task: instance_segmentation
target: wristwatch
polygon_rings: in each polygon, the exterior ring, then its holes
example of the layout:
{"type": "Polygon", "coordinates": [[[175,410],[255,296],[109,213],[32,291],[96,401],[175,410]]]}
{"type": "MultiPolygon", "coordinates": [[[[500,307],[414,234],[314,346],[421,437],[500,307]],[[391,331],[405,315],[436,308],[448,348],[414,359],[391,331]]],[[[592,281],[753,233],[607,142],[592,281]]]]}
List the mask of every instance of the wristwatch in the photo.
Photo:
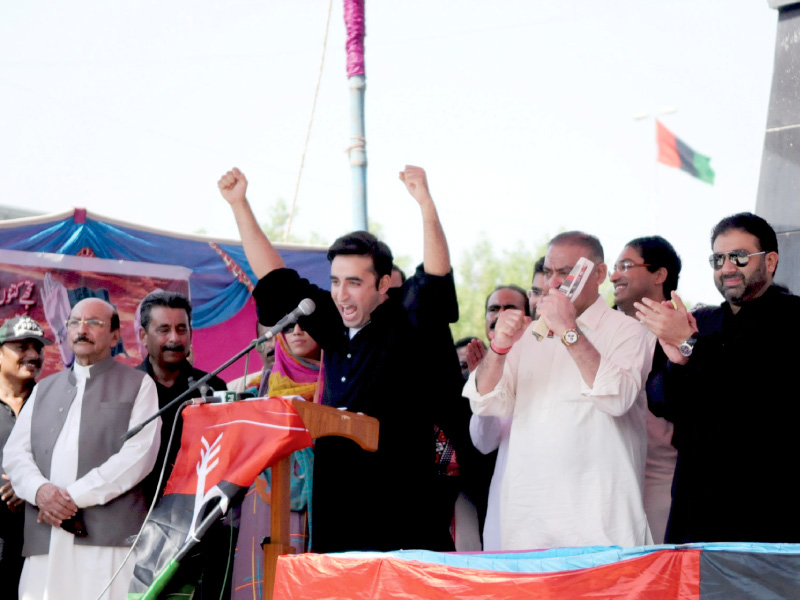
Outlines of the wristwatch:
{"type": "Polygon", "coordinates": [[[694,334],[679,345],[678,348],[682,356],[686,357],[690,357],[692,354],[694,346],[698,340],[694,334]]]}
{"type": "Polygon", "coordinates": [[[567,329],[562,335],[561,338],[563,344],[568,347],[575,344],[578,340],[581,333],[579,329],[575,328],[567,329]]]}

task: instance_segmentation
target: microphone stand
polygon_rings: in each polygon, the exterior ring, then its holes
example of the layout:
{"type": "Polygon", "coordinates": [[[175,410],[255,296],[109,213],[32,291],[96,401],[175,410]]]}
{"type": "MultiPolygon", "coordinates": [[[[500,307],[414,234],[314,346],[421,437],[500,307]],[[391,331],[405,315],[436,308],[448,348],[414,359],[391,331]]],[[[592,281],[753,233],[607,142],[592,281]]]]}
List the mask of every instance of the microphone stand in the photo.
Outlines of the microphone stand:
{"type": "Polygon", "coordinates": [[[205,384],[213,377],[231,365],[252,350],[259,344],[271,339],[274,335],[269,331],[265,335],[255,339],[246,347],[213,371],[208,373],[195,382],[184,392],[178,396],[154,414],[138,425],[130,429],[123,437],[123,442],[131,438],[142,430],[147,425],[169,409],[185,400],[193,392],[205,384]]]}

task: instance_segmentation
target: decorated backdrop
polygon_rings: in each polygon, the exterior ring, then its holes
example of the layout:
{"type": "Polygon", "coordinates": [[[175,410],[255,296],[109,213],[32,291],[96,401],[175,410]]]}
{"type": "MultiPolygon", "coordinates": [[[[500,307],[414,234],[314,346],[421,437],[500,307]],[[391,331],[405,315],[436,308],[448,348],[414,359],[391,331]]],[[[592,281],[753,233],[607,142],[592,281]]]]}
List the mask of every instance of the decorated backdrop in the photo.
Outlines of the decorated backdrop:
{"type": "MultiPolygon", "coordinates": [[[[112,260],[119,264],[114,282],[115,288],[114,303],[130,304],[120,298],[139,300],[144,287],[174,289],[175,281],[188,278],[188,287],[193,306],[193,347],[196,367],[211,371],[249,343],[255,336],[256,312],[250,293],[256,281],[239,241],[218,240],[198,235],[181,235],[109,219],[82,209],[74,209],[64,213],[0,222],[0,248],[24,253],[17,265],[5,264],[9,274],[2,282],[3,303],[0,315],[4,318],[18,314],[30,314],[42,322],[45,275],[49,268],[40,253],[112,260]],[[180,267],[185,271],[170,271],[168,267],[180,267]],[[126,279],[125,271],[137,273],[126,279]],[[142,263],[136,268],[124,263],[142,263]]],[[[325,288],[329,287],[329,269],[325,248],[287,244],[275,244],[287,266],[294,269],[313,282],[325,288]]],[[[230,380],[243,375],[244,359],[222,372],[223,379],[230,380]]],[[[254,351],[250,359],[250,372],[261,369],[260,359],[254,351]]],[[[62,284],[68,270],[77,269],[74,262],[62,270],[57,282],[62,284]]],[[[68,290],[83,287],[73,281],[63,286],[68,290]]],[[[48,369],[52,369],[57,355],[48,356],[48,369]]],[[[127,317],[122,314],[123,326],[127,317]]]]}

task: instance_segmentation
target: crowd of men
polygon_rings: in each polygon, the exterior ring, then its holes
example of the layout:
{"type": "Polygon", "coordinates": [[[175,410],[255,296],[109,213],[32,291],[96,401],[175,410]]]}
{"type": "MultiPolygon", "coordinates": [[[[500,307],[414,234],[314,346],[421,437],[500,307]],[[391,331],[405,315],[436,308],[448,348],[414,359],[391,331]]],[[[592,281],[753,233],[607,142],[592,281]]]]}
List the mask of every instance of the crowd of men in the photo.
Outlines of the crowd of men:
{"type": "MultiPolygon", "coordinates": [[[[791,339],[799,298],[773,283],[779,257],[775,232],[764,219],[746,212],[722,219],[712,230],[710,266],[723,303],[689,312],[676,292],[682,263],[673,246],[660,236],[632,238],[609,267],[598,238],[576,230],[556,235],[534,267],[529,290],[510,283],[497,286],[486,299],[484,341],[475,336],[453,343],[449,327],[459,316],[448,246],[423,169],[407,166],[399,176],[421,213],[424,262],[407,278],[393,263],[392,251],[372,234],[360,230],[339,238],[330,246],[331,288],[324,291],[289,268],[257,223],[246,197],[247,180],[237,168],[224,174],[217,185],[234,214],[249,264],[259,280],[253,293],[262,327],[272,324],[310,297],[317,309],[297,323],[323,348],[324,404],[377,417],[380,422],[379,450],[371,454],[344,437],[317,440],[313,473],[312,551],[454,549],[453,506],[460,489],[477,507],[484,550],[726,541],[799,542],[800,526],[791,498],[795,404],[789,400],[788,369],[795,356],[778,340],[791,339]],[[571,299],[560,289],[582,257],[593,262],[581,292],[571,299]],[[598,290],[608,278],[614,287],[615,307],[609,307],[598,290]],[[531,334],[534,320],[543,319],[548,333],[542,340],[531,334]]],[[[120,336],[120,319],[113,304],[91,297],[74,304],[65,326],[75,364],[36,383],[49,340],[41,326],[26,315],[8,319],[0,328],[0,575],[4,596],[30,598],[96,598],[113,579],[103,598],[125,598],[135,561],[125,556],[150,504],[161,496],[177,454],[178,442],[167,449],[173,422],[179,438],[182,423],[174,408],[127,440],[122,434],[168,404],[206,374],[190,365],[192,304],[181,294],[157,291],[141,302],[139,337],[148,354],[138,369],[125,366],[111,356],[120,336]]],[[[225,572],[230,559],[221,522],[180,572],[174,585],[193,584],[211,597],[226,596],[225,572]]],[[[207,386],[224,391],[226,382],[212,377],[207,386]]]]}

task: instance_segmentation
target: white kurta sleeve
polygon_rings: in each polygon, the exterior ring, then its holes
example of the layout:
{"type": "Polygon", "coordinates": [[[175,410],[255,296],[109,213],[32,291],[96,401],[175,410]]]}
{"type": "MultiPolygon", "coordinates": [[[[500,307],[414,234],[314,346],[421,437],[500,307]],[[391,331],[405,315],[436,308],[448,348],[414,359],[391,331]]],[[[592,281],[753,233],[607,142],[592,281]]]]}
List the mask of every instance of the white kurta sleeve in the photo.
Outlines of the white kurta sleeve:
{"type": "Polygon", "coordinates": [[[34,461],[31,446],[31,416],[33,412],[37,388],[34,387],[33,392],[26,402],[18,417],[3,451],[3,467],[11,482],[17,496],[34,505],[36,493],[40,487],[48,481],[43,475],[34,461]]]}
{"type": "Polygon", "coordinates": [[[488,454],[499,448],[501,437],[503,421],[501,417],[483,416],[473,414],[470,419],[469,430],[471,440],[476,449],[483,454],[488,454]]]}
{"type": "Polygon", "coordinates": [[[651,366],[654,349],[641,325],[635,322],[631,322],[620,328],[608,348],[599,349],[601,360],[592,388],[581,379],[581,394],[592,401],[597,409],[613,416],[621,416],[634,406],[644,385],[651,366]]]}
{"type": "MultiPolygon", "coordinates": [[[[140,432],[125,442],[120,450],[99,466],[93,469],[66,488],[78,507],[86,507],[103,504],[129,490],[142,480],[154,467],[159,449],[161,422],[160,417],[149,424],[140,432]]],[[[137,425],[159,410],[156,386],[151,377],[146,375],[143,379],[132,409],[129,424],[130,428],[137,425]]]]}
{"type": "Polygon", "coordinates": [[[479,368],[472,372],[469,377],[463,391],[463,395],[469,399],[472,410],[475,415],[504,417],[513,414],[515,399],[517,370],[520,358],[520,344],[516,343],[506,357],[502,375],[494,389],[485,395],[481,395],[477,389],[477,382],[476,378],[479,368]]]}

